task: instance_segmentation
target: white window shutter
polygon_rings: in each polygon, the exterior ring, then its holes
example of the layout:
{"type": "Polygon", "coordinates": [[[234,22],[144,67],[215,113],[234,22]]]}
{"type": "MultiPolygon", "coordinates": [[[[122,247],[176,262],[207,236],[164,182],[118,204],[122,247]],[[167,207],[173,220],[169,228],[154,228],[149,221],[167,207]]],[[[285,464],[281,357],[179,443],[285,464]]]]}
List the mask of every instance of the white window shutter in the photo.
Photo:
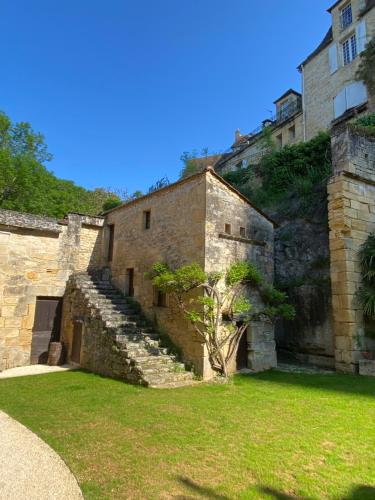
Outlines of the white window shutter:
{"type": "Polygon", "coordinates": [[[342,115],[346,110],[347,109],[346,104],[346,91],[344,88],[334,99],[334,117],[335,119],[342,115]]]}
{"type": "Polygon", "coordinates": [[[367,44],[366,25],[366,20],[361,20],[363,21],[359,22],[356,28],[357,49],[357,52],[360,53],[364,50],[367,44]]]}
{"type": "Polygon", "coordinates": [[[335,73],[338,69],[338,59],[337,48],[337,44],[335,43],[329,47],[329,56],[330,72],[331,74],[335,73]]]}
{"type": "Polygon", "coordinates": [[[367,101],[367,93],[366,88],[363,82],[354,82],[346,87],[346,103],[347,109],[349,109],[362,104],[367,101]]]}

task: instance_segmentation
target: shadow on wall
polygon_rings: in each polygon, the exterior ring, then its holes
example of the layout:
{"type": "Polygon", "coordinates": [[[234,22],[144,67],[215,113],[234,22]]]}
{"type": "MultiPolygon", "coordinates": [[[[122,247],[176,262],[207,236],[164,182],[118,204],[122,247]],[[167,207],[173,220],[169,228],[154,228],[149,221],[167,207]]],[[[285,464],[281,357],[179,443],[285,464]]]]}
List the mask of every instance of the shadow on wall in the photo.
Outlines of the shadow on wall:
{"type": "MultiPolygon", "coordinates": [[[[250,376],[253,380],[255,377],[258,381],[273,382],[280,385],[282,384],[298,386],[315,390],[325,390],[331,392],[341,392],[345,393],[365,396],[375,398],[375,378],[355,375],[334,374],[314,374],[284,373],[273,370],[250,376]]],[[[247,383],[250,375],[236,375],[236,383],[247,383]]]]}

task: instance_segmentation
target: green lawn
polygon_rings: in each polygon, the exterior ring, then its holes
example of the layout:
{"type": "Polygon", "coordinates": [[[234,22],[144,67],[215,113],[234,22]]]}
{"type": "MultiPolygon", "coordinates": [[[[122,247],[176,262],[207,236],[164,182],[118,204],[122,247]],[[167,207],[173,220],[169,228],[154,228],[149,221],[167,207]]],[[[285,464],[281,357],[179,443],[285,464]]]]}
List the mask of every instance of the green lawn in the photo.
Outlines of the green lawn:
{"type": "Polygon", "coordinates": [[[76,475],[86,497],[90,499],[121,498],[143,499],[164,498],[185,499],[190,498],[237,499],[259,498],[266,499],[346,499],[356,500],[375,499],[375,379],[340,375],[306,375],[271,372],[254,376],[236,376],[233,383],[226,385],[206,385],[170,390],[154,390],[131,386],[117,381],[78,371],[0,380],[0,408],[37,433],[59,453],[76,475]]]}

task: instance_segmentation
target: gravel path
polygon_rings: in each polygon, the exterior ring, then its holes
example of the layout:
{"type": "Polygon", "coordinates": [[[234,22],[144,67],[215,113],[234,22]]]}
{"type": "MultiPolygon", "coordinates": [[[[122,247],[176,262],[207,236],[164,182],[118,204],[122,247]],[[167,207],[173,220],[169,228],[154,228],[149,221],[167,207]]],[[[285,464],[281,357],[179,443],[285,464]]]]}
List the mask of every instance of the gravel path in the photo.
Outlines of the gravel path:
{"type": "Polygon", "coordinates": [[[61,458],[45,443],[27,428],[0,411],[0,496],[1,500],[82,500],[83,496],[75,478],[61,458]]]}
{"type": "Polygon", "coordinates": [[[37,364],[34,365],[30,365],[22,367],[14,368],[6,370],[0,372],[0,379],[32,375],[37,375],[50,373],[55,372],[60,372],[70,370],[75,368],[69,365],[57,366],[52,366],[37,364]]]}

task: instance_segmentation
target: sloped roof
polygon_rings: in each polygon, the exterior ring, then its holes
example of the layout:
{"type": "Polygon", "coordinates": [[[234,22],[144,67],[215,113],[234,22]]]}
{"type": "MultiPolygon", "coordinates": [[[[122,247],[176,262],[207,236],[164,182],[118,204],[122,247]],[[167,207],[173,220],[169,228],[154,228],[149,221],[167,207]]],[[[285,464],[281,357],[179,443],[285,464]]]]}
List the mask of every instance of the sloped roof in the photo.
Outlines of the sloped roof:
{"type": "Polygon", "coordinates": [[[249,205],[261,215],[271,223],[275,226],[277,225],[267,214],[260,209],[256,207],[253,203],[235,188],[221,177],[218,173],[216,173],[212,167],[207,167],[202,171],[194,174],[185,178],[179,180],[160,189],[130,201],[124,203],[107,211],[103,212],[102,216],[113,212],[126,207],[132,206],[140,202],[158,195],[158,194],[172,190],[181,185],[206,174],[209,173],[217,179],[228,189],[233,192],[249,205]]]}
{"type": "Polygon", "coordinates": [[[293,94],[299,97],[302,97],[302,94],[298,92],[291,88],[287,91],[281,96],[276,100],[275,99],[274,104],[278,103],[280,101],[286,97],[290,94],[293,94]]]}
{"type": "Polygon", "coordinates": [[[330,45],[330,44],[333,40],[333,33],[332,26],[331,26],[322,41],[316,49],[298,66],[298,70],[299,68],[300,72],[303,66],[317,55],[325,48],[330,45]]]}

